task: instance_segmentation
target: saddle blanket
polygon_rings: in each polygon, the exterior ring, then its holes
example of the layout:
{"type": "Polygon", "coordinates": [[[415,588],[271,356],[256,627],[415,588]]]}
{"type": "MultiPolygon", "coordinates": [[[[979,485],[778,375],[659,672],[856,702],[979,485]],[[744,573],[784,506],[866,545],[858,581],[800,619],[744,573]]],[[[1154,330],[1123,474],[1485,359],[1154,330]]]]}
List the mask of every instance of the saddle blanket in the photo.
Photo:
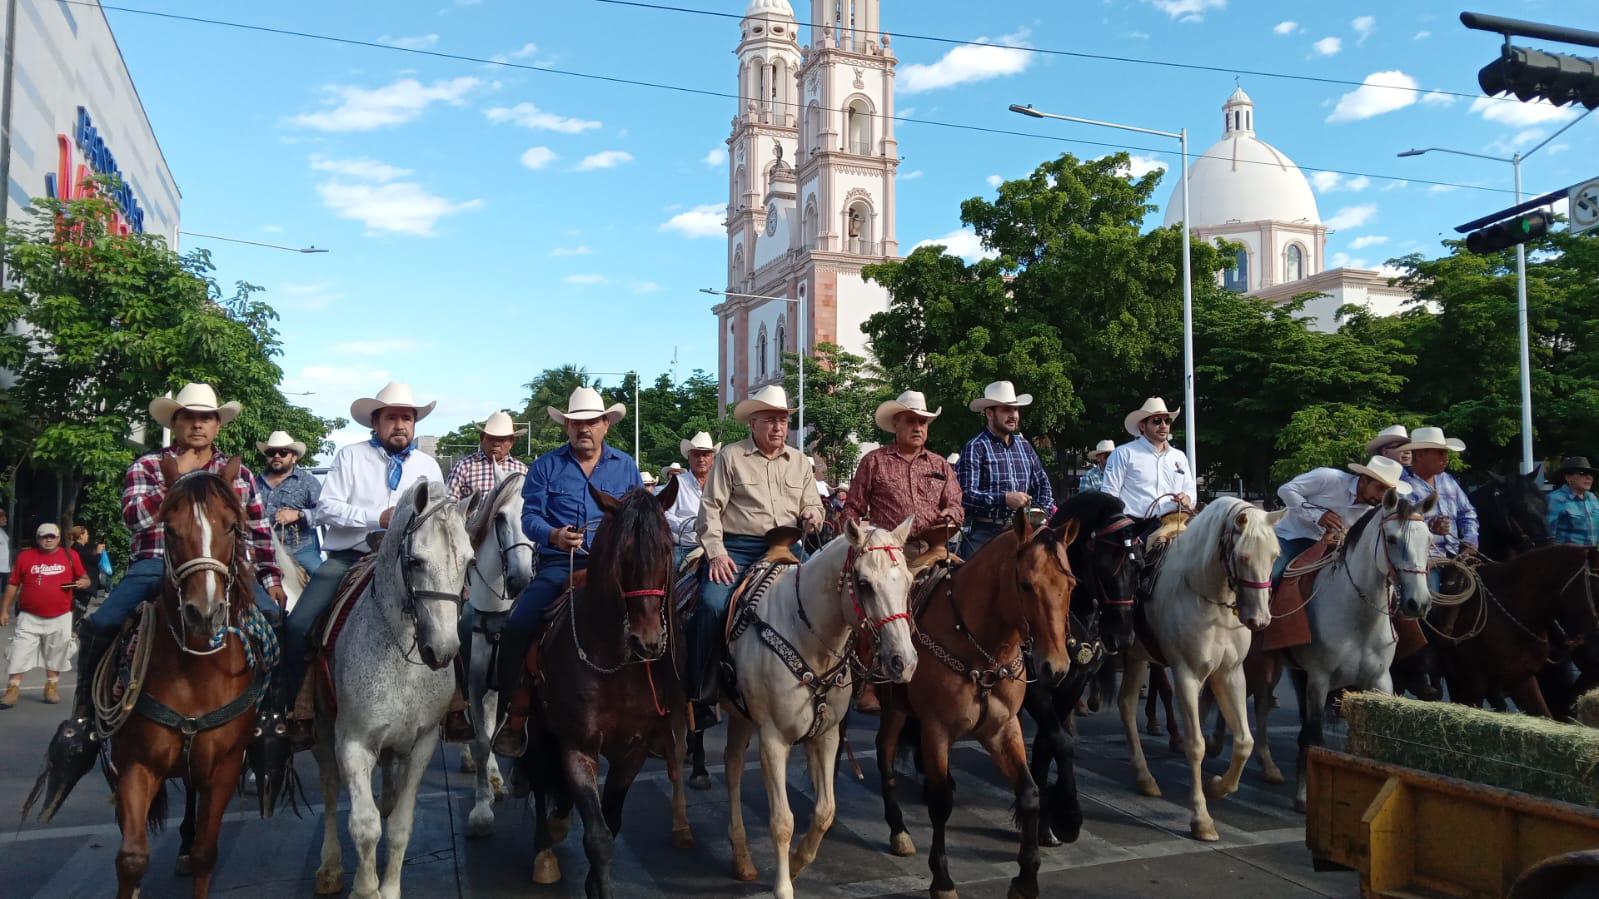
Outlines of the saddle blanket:
{"type": "MultiPolygon", "coordinates": [[[[1305,606],[1314,594],[1315,583],[1321,571],[1314,571],[1297,577],[1284,577],[1272,593],[1270,602],[1271,622],[1265,630],[1255,635],[1254,641],[1265,653],[1310,644],[1312,639],[1305,606]]],[[[1319,541],[1290,562],[1288,570],[1303,569],[1323,560],[1331,548],[1327,543],[1319,541]]]]}

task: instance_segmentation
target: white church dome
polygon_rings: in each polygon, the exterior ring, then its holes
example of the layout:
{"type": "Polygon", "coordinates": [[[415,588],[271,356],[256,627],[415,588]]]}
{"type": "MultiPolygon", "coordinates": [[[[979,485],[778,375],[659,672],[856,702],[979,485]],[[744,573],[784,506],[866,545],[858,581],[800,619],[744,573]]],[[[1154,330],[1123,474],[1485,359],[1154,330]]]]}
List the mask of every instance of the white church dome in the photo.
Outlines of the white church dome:
{"type": "Polygon", "coordinates": [[[794,14],[788,0],[751,0],[745,14],[746,17],[768,14],[780,15],[792,18],[794,14]]]}
{"type": "MultiPolygon", "coordinates": [[[[1218,226],[1231,222],[1271,221],[1320,224],[1319,211],[1309,183],[1294,163],[1278,150],[1255,136],[1253,124],[1253,102],[1240,87],[1230,96],[1224,106],[1225,136],[1191,164],[1189,171],[1190,227],[1218,226]]],[[[1166,208],[1165,224],[1169,226],[1182,221],[1181,183],[1175,184],[1166,208]]]]}

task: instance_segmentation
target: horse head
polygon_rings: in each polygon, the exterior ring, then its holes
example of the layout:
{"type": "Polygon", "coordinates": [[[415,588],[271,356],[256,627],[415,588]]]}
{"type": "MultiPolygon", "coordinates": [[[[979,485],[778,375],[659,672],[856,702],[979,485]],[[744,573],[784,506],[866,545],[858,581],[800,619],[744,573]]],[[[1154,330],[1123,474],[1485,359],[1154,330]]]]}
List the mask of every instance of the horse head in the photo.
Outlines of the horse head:
{"type": "Polygon", "coordinates": [[[914,519],[909,518],[892,531],[874,527],[864,527],[852,519],[846,521],[844,532],[850,550],[843,576],[846,586],[844,590],[845,620],[859,619],[873,636],[878,666],[896,683],[909,683],[916,669],[918,654],[910,632],[909,598],[912,582],[905,549],[914,519]]]}
{"type": "Polygon", "coordinates": [[[246,540],[244,509],[232,487],[242,464],[239,456],[231,457],[220,475],[199,469],[179,476],[173,456],[161,460],[161,470],[169,489],[156,518],[164,531],[166,577],[176,600],[184,648],[198,651],[215,649],[215,639],[227,622],[232,599],[247,601],[253,578],[248,554],[241,546],[246,540]],[[190,645],[202,637],[206,645],[190,645]]]}
{"type": "Polygon", "coordinates": [[[526,476],[521,473],[515,473],[503,479],[481,503],[467,511],[467,529],[476,557],[473,568],[497,597],[506,602],[514,601],[534,576],[536,564],[536,547],[524,537],[521,522],[523,503],[521,491],[526,476]]]}
{"type": "Polygon", "coordinates": [[[1079,526],[1075,519],[1067,519],[1059,528],[1046,526],[1029,511],[1019,510],[1012,525],[1016,539],[1015,582],[1033,641],[1033,659],[1039,675],[1052,686],[1059,683],[1069,671],[1070,603],[1077,581],[1066,551],[1078,534],[1079,526]]]}
{"type": "Polygon", "coordinates": [[[624,605],[626,643],[630,656],[647,660],[660,658],[668,650],[671,608],[669,599],[674,557],[673,539],[664,512],[674,504],[679,481],[674,478],[658,495],[636,486],[619,500],[590,485],[590,494],[605,515],[592,543],[586,588],[587,598],[616,598],[624,605]]]}
{"type": "Polygon", "coordinates": [[[1385,557],[1387,575],[1395,584],[1398,595],[1397,609],[1403,617],[1423,619],[1431,609],[1432,594],[1427,577],[1431,536],[1424,518],[1433,512],[1437,502],[1437,494],[1430,495],[1419,505],[1400,497],[1394,489],[1385,491],[1381,507],[1381,551],[1385,557]]]}
{"type": "Polygon", "coordinates": [[[449,666],[461,648],[457,628],[468,566],[473,556],[461,506],[446,499],[444,486],[423,479],[410,486],[401,497],[379,551],[380,570],[398,571],[401,589],[399,600],[401,612],[415,625],[415,639],[422,662],[435,671],[449,666]]]}
{"type": "Polygon", "coordinates": [[[1246,502],[1236,500],[1229,504],[1219,503],[1212,504],[1227,519],[1222,524],[1220,557],[1229,585],[1236,595],[1236,610],[1240,621],[1251,631],[1262,631],[1270,624],[1270,575],[1281,550],[1273,528],[1286,512],[1282,510],[1269,514],[1246,502]]]}
{"type": "MultiPolygon", "coordinates": [[[[1081,539],[1072,543],[1067,551],[1074,572],[1081,578],[1077,593],[1085,599],[1091,617],[1097,617],[1097,636],[1109,653],[1118,653],[1130,646],[1134,638],[1134,600],[1143,563],[1142,543],[1137,539],[1135,521],[1126,515],[1121,500],[1107,494],[1092,491],[1076,495],[1065,503],[1056,519],[1057,524],[1071,518],[1078,522],[1081,539]]],[[[1084,634],[1078,639],[1089,640],[1095,635],[1084,634]]]]}
{"type": "Polygon", "coordinates": [[[1490,472],[1489,481],[1470,494],[1472,505],[1477,510],[1486,548],[1505,558],[1554,542],[1547,519],[1547,499],[1540,485],[1540,472],[1535,472],[1505,476],[1490,472]]]}

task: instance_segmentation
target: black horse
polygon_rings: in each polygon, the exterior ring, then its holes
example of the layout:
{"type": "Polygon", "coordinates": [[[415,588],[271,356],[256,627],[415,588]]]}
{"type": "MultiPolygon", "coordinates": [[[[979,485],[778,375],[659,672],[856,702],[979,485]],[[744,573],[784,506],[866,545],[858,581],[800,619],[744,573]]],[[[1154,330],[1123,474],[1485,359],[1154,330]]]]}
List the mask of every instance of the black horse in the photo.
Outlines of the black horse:
{"type": "Polygon", "coordinates": [[[1515,474],[1507,476],[1489,473],[1487,482],[1469,493],[1469,499],[1478,516],[1480,535],[1479,551],[1487,558],[1494,561],[1504,561],[1533,549],[1553,542],[1547,519],[1547,501],[1540,484],[1541,476],[1537,471],[1524,475],[1515,474]]]}
{"type": "Polygon", "coordinates": [[[1075,778],[1076,739],[1070,722],[1078,703],[1109,657],[1126,649],[1134,639],[1134,596],[1142,564],[1141,547],[1133,520],[1125,514],[1122,501],[1105,493],[1089,492],[1076,495],[1064,503],[1050,525],[1057,528],[1069,519],[1077,520],[1081,536],[1067,548],[1071,568],[1080,578],[1071,600],[1070,670],[1064,679],[1052,688],[1039,679],[1028,685],[1023,706],[1037,725],[1030,767],[1034,781],[1044,788],[1052,761],[1060,767],[1057,782],[1042,790],[1040,844],[1048,847],[1077,841],[1083,820],[1075,778]]]}

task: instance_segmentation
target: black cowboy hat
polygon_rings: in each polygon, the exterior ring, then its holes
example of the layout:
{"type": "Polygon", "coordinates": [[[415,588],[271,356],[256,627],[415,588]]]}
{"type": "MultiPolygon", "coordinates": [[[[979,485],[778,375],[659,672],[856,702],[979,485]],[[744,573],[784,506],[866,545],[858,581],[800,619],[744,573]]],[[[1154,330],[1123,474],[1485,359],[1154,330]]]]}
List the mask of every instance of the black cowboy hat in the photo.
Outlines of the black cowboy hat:
{"type": "Polygon", "coordinates": [[[1557,474],[1561,476],[1575,472],[1580,473],[1595,474],[1596,470],[1589,462],[1588,458],[1584,456],[1568,456],[1563,458],[1560,468],[1557,474]]]}

